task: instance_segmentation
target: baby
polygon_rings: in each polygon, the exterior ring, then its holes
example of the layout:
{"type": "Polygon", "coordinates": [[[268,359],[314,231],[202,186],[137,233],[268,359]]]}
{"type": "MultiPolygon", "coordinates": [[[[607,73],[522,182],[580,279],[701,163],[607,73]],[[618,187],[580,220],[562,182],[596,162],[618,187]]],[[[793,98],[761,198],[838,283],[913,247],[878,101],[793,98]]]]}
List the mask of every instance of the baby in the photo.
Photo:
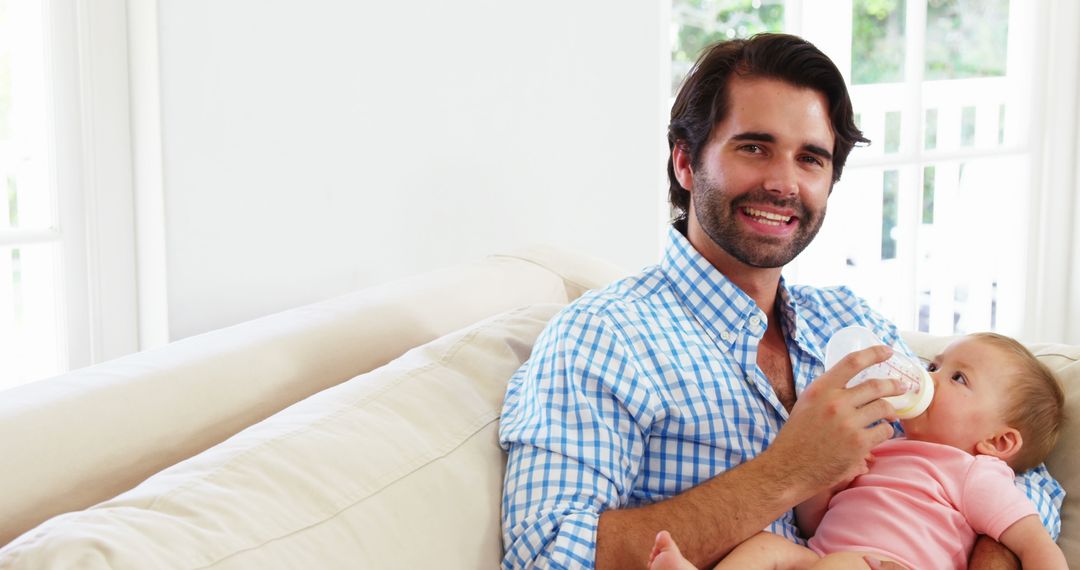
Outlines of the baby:
{"type": "MultiPolygon", "coordinates": [[[[977,534],[985,534],[1001,542],[1020,558],[1023,568],[1067,568],[1064,556],[1042,525],[1031,503],[1013,483],[1014,473],[1039,465],[1053,448],[1064,419],[1064,394],[1051,372],[1017,341],[991,332],[968,335],[952,343],[927,366],[935,386],[935,396],[925,414],[901,422],[906,435],[875,446],[867,473],[855,478],[837,493],[831,490],[796,506],[796,518],[804,536],[811,536],[807,548],[764,531],[734,549],[716,568],[869,568],[863,556],[890,561],[911,568],[965,568],[977,534]]],[[[694,568],[681,554],[667,531],[658,534],[650,562],[651,570],[694,568]]]]}

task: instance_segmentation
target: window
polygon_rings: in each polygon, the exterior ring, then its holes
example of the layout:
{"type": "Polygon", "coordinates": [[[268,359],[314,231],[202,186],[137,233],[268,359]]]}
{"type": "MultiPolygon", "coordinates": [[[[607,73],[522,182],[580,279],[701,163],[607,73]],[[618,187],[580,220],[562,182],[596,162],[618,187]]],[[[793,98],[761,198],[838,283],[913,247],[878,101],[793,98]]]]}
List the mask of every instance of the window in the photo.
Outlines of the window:
{"type": "Polygon", "coordinates": [[[134,351],[137,345],[132,192],[126,37],[126,14],[123,2],[0,0],[0,265],[0,390],[134,351]]]}
{"type": "Polygon", "coordinates": [[[786,31],[804,36],[830,55],[847,78],[859,126],[874,143],[854,150],[830,200],[828,217],[816,241],[784,271],[790,281],[820,285],[847,284],[902,328],[946,335],[986,329],[1016,335],[1025,329],[1025,297],[1030,208],[1035,198],[1032,192],[1033,146],[1029,127],[1033,104],[1031,69],[1035,60],[1032,15],[1003,0],[850,0],[831,3],[825,14],[816,3],[801,1],[710,2],[706,0],[675,0],[672,12],[674,21],[673,74],[685,74],[691,59],[710,41],[762,31],[786,31]]]}
{"type": "Polygon", "coordinates": [[[63,304],[60,286],[62,276],[59,266],[60,235],[49,153],[45,61],[42,13],[36,2],[0,1],[0,189],[4,193],[0,202],[0,346],[5,347],[0,372],[5,385],[58,373],[66,363],[61,356],[65,349],[61,344],[62,316],[56,309],[63,304]]]}

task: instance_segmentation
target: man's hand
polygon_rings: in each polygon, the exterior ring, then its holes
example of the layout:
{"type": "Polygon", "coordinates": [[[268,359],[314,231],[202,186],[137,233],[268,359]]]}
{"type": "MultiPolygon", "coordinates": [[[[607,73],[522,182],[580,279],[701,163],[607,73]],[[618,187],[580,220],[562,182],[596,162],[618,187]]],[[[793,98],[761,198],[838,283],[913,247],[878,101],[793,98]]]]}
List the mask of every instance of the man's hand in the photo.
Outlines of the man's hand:
{"type": "Polygon", "coordinates": [[[596,562],[597,569],[640,567],[648,560],[649,549],[659,531],[668,530],[678,541],[683,555],[697,567],[712,566],[728,552],[800,502],[866,470],[866,458],[871,448],[892,436],[892,428],[888,423],[867,427],[882,419],[895,419],[893,407],[879,398],[904,392],[894,380],[871,380],[847,390],[844,385],[858,372],[892,355],[891,348],[879,346],[850,354],[815,381],[803,392],[773,444],[760,455],[672,498],[636,508],[609,509],[601,513],[597,529],[596,562]]]}
{"type": "Polygon", "coordinates": [[[867,472],[866,458],[872,448],[893,436],[893,429],[889,422],[896,420],[894,407],[880,398],[902,394],[904,389],[892,379],[869,380],[850,389],[844,388],[848,381],[860,371],[874,364],[887,360],[893,353],[887,346],[877,346],[849,354],[836,365],[810,384],[797,401],[786,424],[766,452],[784,458],[788,468],[778,476],[786,477],[795,486],[815,493],[867,472]]]}

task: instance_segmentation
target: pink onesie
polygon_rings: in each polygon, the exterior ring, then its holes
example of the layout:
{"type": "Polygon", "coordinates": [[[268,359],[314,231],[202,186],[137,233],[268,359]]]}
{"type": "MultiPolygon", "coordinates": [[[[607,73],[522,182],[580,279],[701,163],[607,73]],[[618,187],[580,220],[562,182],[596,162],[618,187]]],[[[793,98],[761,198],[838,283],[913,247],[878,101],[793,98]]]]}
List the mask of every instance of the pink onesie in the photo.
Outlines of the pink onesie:
{"type": "Polygon", "coordinates": [[[884,442],[873,450],[874,459],[868,473],[856,478],[848,488],[833,497],[817,531],[807,545],[819,555],[842,551],[866,551],[878,553],[914,569],[965,568],[977,534],[985,534],[995,539],[1010,526],[1024,516],[1036,514],[1034,504],[1013,484],[1014,473],[1003,460],[983,455],[974,456],[949,446],[900,438],[884,442]]]}

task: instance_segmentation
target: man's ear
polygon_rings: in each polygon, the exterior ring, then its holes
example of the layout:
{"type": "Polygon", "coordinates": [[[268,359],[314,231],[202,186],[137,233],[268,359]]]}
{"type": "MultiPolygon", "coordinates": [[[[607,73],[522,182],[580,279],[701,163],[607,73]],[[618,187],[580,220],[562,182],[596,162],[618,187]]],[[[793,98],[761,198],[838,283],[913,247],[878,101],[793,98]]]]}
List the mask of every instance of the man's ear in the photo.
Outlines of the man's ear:
{"type": "Polygon", "coordinates": [[[684,141],[677,141],[672,150],[672,159],[673,169],[677,180],[682,187],[688,191],[693,189],[693,173],[690,153],[684,141]]]}
{"type": "Polygon", "coordinates": [[[977,443],[975,449],[978,454],[990,455],[1006,461],[1012,458],[1019,451],[1023,444],[1020,432],[1014,428],[1008,427],[1000,432],[977,443]]]}

